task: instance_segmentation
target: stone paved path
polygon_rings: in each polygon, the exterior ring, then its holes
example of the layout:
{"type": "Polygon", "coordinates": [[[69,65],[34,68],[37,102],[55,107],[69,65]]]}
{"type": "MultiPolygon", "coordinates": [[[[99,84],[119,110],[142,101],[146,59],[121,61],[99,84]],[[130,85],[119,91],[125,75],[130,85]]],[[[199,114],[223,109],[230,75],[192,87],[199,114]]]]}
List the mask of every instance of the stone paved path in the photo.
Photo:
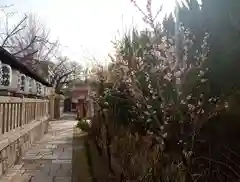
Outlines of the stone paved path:
{"type": "Polygon", "coordinates": [[[60,120],[51,121],[48,132],[39,142],[35,143],[33,148],[29,150],[23,158],[22,162],[9,171],[0,181],[1,182],[71,182],[72,170],[72,162],[71,164],[72,156],[72,144],[73,128],[78,122],[74,120],[74,116],[66,115],[60,120]]]}

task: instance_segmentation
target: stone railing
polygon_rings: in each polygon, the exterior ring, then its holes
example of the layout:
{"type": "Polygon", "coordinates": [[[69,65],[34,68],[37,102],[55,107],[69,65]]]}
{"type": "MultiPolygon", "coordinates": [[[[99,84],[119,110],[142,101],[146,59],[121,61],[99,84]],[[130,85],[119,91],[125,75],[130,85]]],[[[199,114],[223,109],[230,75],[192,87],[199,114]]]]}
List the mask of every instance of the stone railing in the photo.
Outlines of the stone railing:
{"type": "Polygon", "coordinates": [[[50,84],[30,70],[6,51],[0,47],[0,176],[4,174],[8,169],[19,161],[24,153],[32,146],[33,142],[40,139],[47,131],[49,119],[54,117],[54,93],[50,84]]]}

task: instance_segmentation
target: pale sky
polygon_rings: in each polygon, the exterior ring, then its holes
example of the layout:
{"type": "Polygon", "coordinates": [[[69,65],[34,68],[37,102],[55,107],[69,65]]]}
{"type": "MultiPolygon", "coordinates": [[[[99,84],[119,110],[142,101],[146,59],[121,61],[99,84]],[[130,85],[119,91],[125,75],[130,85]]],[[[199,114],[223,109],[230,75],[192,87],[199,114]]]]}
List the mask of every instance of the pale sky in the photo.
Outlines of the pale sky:
{"type": "MultiPolygon", "coordinates": [[[[85,62],[85,57],[91,59],[92,54],[98,61],[104,61],[108,54],[113,48],[111,41],[117,36],[119,31],[122,35],[128,28],[135,26],[143,29],[145,25],[142,20],[142,15],[132,4],[129,0],[1,0],[0,5],[7,5],[14,4],[12,10],[17,11],[19,16],[15,16],[16,19],[25,13],[33,13],[37,15],[51,31],[51,35],[52,39],[59,39],[60,43],[68,48],[64,50],[63,54],[77,61],[85,62]]],[[[174,5],[174,0],[153,0],[154,6],[154,12],[159,8],[160,4],[164,4],[164,11],[168,12],[172,10],[174,5]]],[[[137,4],[145,11],[145,7],[147,0],[136,0],[137,4]]]]}

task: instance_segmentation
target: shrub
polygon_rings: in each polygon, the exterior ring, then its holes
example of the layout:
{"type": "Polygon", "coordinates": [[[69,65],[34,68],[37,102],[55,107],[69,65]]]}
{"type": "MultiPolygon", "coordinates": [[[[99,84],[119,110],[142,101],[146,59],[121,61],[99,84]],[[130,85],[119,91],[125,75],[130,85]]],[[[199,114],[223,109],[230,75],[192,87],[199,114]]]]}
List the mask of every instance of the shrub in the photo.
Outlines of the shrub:
{"type": "Polygon", "coordinates": [[[86,132],[89,132],[90,128],[90,126],[89,121],[83,119],[79,121],[77,125],[77,127],[86,132]]]}
{"type": "Polygon", "coordinates": [[[239,88],[235,88],[236,92],[220,90],[217,93],[211,76],[213,68],[207,66],[210,61],[208,56],[209,52],[208,41],[210,35],[206,32],[200,47],[189,58],[188,51],[194,47],[194,40],[190,38],[191,31],[181,26],[180,52],[176,52],[175,46],[176,40],[170,36],[161,35],[157,43],[152,43],[150,37],[147,42],[141,42],[141,35],[134,30],[131,36],[124,37],[117,50],[117,55],[109,73],[113,80],[105,79],[102,69],[98,74],[97,93],[94,98],[96,105],[95,116],[91,130],[97,144],[106,155],[109,162],[108,165],[111,169],[115,162],[119,168],[115,169],[120,173],[122,181],[132,180],[139,181],[218,181],[236,181],[240,179],[239,167],[240,161],[237,154],[240,150],[236,140],[239,136],[239,116],[234,108],[238,108],[239,102],[236,98],[239,88]]]}

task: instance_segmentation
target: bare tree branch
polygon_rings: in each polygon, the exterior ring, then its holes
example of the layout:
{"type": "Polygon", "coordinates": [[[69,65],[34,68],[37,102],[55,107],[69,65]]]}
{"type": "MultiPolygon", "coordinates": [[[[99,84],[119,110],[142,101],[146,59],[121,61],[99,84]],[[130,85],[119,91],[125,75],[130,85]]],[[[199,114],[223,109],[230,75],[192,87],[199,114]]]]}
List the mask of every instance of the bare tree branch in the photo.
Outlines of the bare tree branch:
{"type": "Polygon", "coordinates": [[[59,41],[50,41],[50,31],[43,25],[38,21],[34,15],[26,15],[15,25],[11,28],[8,20],[14,13],[5,13],[5,31],[0,36],[0,45],[6,49],[10,52],[18,59],[22,62],[27,65],[32,69],[36,71],[44,77],[48,77],[51,84],[53,84],[56,90],[60,91],[64,85],[68,84],[79,78],[82,73],[82,67],[78,63],[70,61],[65,57],[58,57],[59,41]],[[53,58],[58,58],[54,62],[53,58]]]}
{"type": "MultiPolygon", "coordinates": [[[[1,45],[3,48],[4,46],[10,37],[15,35],[17,33],[25,28],[26,27],[19,27],[26,21],[27,17],[26,15],[13,29],[9,34],[7,31],[7,34],[1,45]]],[[[8,24],[6,25],[8,26],[8,24]]],[[[8,27],[6,28],[8,29],[8,27]]],[[[6,18],[7,20],[7,17],[6,18]]]]}
{"type": "Polygon", "coordinates": [[[11,28],[8,22],[10,15],[5,13],[7,18],[5,18],[6,24],[5,31],[0,37],[0,43],[2,47],[6,49],[19,59],[21,61],[32,69],[36,71],[41,61],[51,61],[52,58],[56,56],[59,46],[59,41],[50,41],[50,31],[45,28],[36,18],[34,15],[25,15],[16,25],[11,28]]]}
{"type": "Polygon", "coordinates": [[[76,80],[80,79],[83,73],[83,70],[80,64],[69,60],[67,57],[58,57],[56,61],[49,67],[50,69],[49,71],[51,76],[50,83],[54,85],[55,89],[55,90],[59,91],[67,84],[73,83],[76,80]]]}
{"type": "MultiPolygon", "coordinates": [[[[26,47],[25,48],[21,47],[21,48],[22,49],[17,52],[13,53],[13,55],[15,55],[19,54],[23,51],[28,50],[26,49],[31,48],[29,47],[33,44],[37,37],[35,36],[32,40],[30,44],[26,45],[26,47]]],[[[35,54],[37,51],[34,52],[34,53],[35,54]]],[[[31,54],[32,54],[32,53],[31,52],[31,54]]]]}

